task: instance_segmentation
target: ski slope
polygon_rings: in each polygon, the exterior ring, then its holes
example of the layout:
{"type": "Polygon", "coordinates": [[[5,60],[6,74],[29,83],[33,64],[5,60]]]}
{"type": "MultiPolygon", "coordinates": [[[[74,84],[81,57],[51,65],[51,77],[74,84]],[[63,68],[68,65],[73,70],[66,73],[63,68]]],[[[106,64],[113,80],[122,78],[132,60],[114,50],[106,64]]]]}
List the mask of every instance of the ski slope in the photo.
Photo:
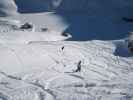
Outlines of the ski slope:
{"type": "Polygon", "coordinates": [[[4,17],[17,15],[18,14],[17,11],[17,7],[14,1],[12,0],[1,0],[0,3],[0,17],[4,17]]]}
{"type": "Polygon", "coordinates": [[[127,55],[131,54],[126,50],[125,45],[123,41],[101,41],[95,40],[97,41],[79,42],[40,42],[36,42],[28,44],[0,44],[0,65],[1,63],[0,72],[0,98],[3,100],[132,100],[133,98],[133,87],[132,89],[133,83],[132,81],[133,77],[133,57],[127,55]],[[76,72],[79,62],[81,60],[81,72],[76,72]],[[125,50],[126,57],[125,57],[119,53],[123,50],[125,50]],[[122,49],[117,50],[119,45],[122,49]]]}
{"type": "MultiPolygon", "coordinates": [[[[128,31],[132,31],[133,27],[133,23],[128,23],[122,20],[123,17],[127,17],[132,16],[132,1],[118,0],[119,1],[113,0],[108,1],[104,0],[99,1],[97,0],[50,0],[15,0],[16,4],[11,0],[1,0],[0,3],[0,68],[0,100],[133,100],[133,53],[129,52],[127,48],[127,44],[124,39],[128,31]],[[21,30],[20,27],[27,22],[33,25],[34,30],[21,30]],[[45,11],[55,11],[53,12],[43,12],[45,11]]],[[[132,41],[132,37],[128,39],[132,41]]]]}

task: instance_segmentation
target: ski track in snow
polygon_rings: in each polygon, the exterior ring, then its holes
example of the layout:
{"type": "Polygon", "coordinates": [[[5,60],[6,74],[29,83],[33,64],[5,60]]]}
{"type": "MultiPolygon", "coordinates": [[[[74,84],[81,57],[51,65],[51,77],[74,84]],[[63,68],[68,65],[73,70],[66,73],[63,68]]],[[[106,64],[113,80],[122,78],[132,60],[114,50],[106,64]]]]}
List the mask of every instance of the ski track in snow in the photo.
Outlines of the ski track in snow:
{"type": "MultiPolygon", "coordinates": [[[[1,66],[0,79],[0,99],[5,100],[63,100],[133,100],[133,86],[132,82],[133,76],[132,78],[133,72],[133,62],[132,64],[133,57],[127,57],[115,56],[114,53],[116,49],[116,42],[93,41],[87,42],[71,42],[67,41],[65,42],[37,42],[26,44],[21,45],[17,44],[16,45],[12,44],[1,45],[0,49],[3,53],[12,50],[10,49],[14,50],[8,53],[9,56],[13,51],[17,56],[13,55],[11,56],[18,57],[25,64],[21,66],[27,72],[19,71],[14,74],[10,71],[2,70],[1,66]],[[34,69],[31,63],[37,65],[38,64],[32,62],[39,58],[41,59],[45,58],[40,62],[44,65],[34,69]],[[78,61],[81,61],[81,72],[74,72],[77,67],[78,61]],[[48,61],[51,62],[51,66],[45,62],[45,59],[49,59],[48,61]],[[28,61],[24,60],[25,55],[29,56],[28,61]],[[31,67],[31,69],[25,68],[29,66],[31,67]],[[48,56],[42,56],[46,54],[48,56]],[[38,58],[32,58],[36,56],[38,58]],[[29,59],[32,59],[31,62],[29,59]],[[31,51],[29,55],[29,51],[31,51]]],[[[5,65],[9,68],[15,68],[15,64],[11,65],[5,65]]],[[[20,60],[17,61],[20,62],[20,60]]],[[[7,59],[10,60],[12,59],[7,59]]]]}
{"type": "Polygon", "coordinates": [[[126,45],[123,40],[111,41],[102,41],[96,40],[85,42],[60,41],[56,40],[62,40],[67,39],[60,36],[59,32],[57,37],[56,31],[52,35],[45,34],[42,39],[42,34],[39,32],[23,32],[12,30],[12,21],[11,24],[0,25],[0,86],[0,100],[133,100],[133,54],[129,53],[126,48],[126,45]],[[57,42],[48,42],[49,38],[54,41],[54,40],[57,42]],[[79,66],[81,68],[78,70],[79,66]]]}

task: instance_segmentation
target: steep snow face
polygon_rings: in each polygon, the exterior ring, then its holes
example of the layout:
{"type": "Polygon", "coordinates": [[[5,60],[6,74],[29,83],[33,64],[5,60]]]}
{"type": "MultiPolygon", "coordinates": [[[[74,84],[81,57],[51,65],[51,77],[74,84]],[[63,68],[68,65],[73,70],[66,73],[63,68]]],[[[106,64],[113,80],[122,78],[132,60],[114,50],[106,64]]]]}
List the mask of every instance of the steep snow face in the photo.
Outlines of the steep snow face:
{"type": "Polygon", "coordinates": [[[3,17],[17,14],[17,7],[13,0],[0,0],[0,17],[3,17]]]}

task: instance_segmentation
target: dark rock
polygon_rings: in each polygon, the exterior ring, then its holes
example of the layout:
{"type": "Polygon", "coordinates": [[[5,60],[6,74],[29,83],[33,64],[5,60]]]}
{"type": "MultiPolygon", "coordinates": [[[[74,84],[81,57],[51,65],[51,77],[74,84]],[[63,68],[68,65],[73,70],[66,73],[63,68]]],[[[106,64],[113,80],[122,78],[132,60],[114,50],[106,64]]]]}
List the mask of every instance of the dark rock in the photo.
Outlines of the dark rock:
{"type": "Polygon", "coordinates": [[[29,23],[27,23],[23,24],[20,28],[21,29],[32,29],[33,27],[33,25],[29,23]]]}

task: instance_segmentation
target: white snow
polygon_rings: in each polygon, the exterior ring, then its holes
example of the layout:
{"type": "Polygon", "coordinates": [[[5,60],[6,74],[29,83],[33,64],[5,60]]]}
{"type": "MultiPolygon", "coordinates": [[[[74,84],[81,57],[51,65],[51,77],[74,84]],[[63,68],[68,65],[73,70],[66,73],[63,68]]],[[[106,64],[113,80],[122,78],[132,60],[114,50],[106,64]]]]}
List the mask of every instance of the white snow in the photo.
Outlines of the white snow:
{"type": "Polygon", "coordinates": [[[0,43],[6,43],[4,44],[8,43],[12,43],[10,44],[15,43],[15,44],[17,43],[21,43],[26,44],[31,42],[40,41],[58,41],[65,40],[71,37],[67,37],[59,35],[60,34],[62,33],[60,33],[55,31],[41,32],[27,32],[23,31],[25,32],[21,31],[17,31],[15,32],[6,32],[0,33],[0,43]]]}
{"type": "Polygon", "coordinates": [[[54,99],[63,100],[73,100],[74,98],[77,100],[86,100],[90,99],[94,100],[100,98],[103,100],[122,100],[128,100],[124,98],[128,98],[132,99],[133,93],[132,85],[133,73],[132,69],[133,69],[133,56],[124,57],[118,53],[125,49],[125,55],[129,53],[124,46],[124,41],[120,41],[109,42],[101,41],[75,42],[36,42],[28,44],[1,44],[0,49],[0,65],[1,63],[0,72],[0,78],[1,83],[0,87],[1,93],[1,98],[10,98],[18,100],[30,100],[28,99],[41,100],[45,99],[48,100],[56,100],[54,99]],[[74,72],[77,68],[78,61],[81,61],[81,72],[74,72]],[[116,52],[118,44],[123,44],[120,49],[116,52]],[[61,48],[64,47],[64,49],[61,48]]]}
{"type": "Polygon", "coordinates": [[[15,3],[14,4],[14,0],[0,0],[0,17],[5,17],[13,15],[17,15],[17,7],[15,3]]]}
{"type": "Polygon", "coordinates": [[[28,22],[31,22],[35,27],[35,31],[40,32],[42,28],[48,28],[48,30],[54,30],[59,32],[62,33],[69,27],[69,23],[66,23],[68,22],[63,19],[65,18],[63,18],[59,15],[57,15],[52,12],[47,12],[43,13],[38,13],[30,14],[32,13],[28,14],[30,13],[26,14],[21,14],[17,16],[8,17],[12,20],[19,20],[21,24],[28,22]]]}
{"type": "MultiPolygon", "coordinates": [[[[118,0],[118,1],[110,0],[110,1],[105,1],[106,0],[98,1],[98,0],[84,0],[80,2],[77,0],[77,4],[74,6],[76,0],[70,2],[70,0],[40,0],[38,2],[34,0],[33,4],[43,2],[47,3],[45,5],[48,7],[55,7],[54,10],[65,10],[65,9],[70,11],[72,9],[77,9],[78,5],[81,5],[78,10],[83,8],[82,6],[85,4],[85,9],[88,9],[88,7],[93,8],[93,9],[90,9],[93,12],[90,16],[87,14],[89,20],[83,19],[84,17],[76,16],[76,15],[80,15],[79,13],[75,15],[74,14],[70,15],[71,17],[74,17],[67,20],[67,16],[57,15],[58,14],[52,13],[53,12],[22,14],[0,18],[0,100],[133,100],[133,53],[128,51],[127,45],[124,39],[119,40],[107,40],[107,41],[102,40],[88,40],[88,41],[63,41],[71,38],[71,35],[65,36],[63,34],[71,34],[66,32],[65,30],[73,28],[78,24],[79,27],[76,27],[76,30],[80,30],[81,26],[84,29],[89,27],[89,31],[87,31],[85,34],[82,30],[80,34],[87,37],[86,34],[90,33],[89,36],[93,35],[93,32],[91,32],[94,28],[96,31],[102,30],[102,32],[109,31],[108,28],[104,26],[107,26],[106,23],[109,23],[109,28],[114,29],[111,32],[114,34],[100,34],[102,38],[104,35],[109,35],[110,38],[111,35],[114,35],[117,30],[115,30],[117,24],[118,25],[117,29],[123,31],[122,28],[125,27],[127,31],[132,26],[132,23],[130,25],[122,22],[118,19],[124,16],[123,15],[129,15],[125,11],[130,8],[132,1],[118,0]],[[21,30],[19,29],[21,25],[27,22],[32,23],[35,29],[35,31],[21,30]],[[106,12],[107,15],[104,16],[104,13],[100,13],[106,10],[109,12],[106,12]],[[120,9],[127,8],[124,12],[123,14],[120,9]],[[102,18],[109,17],[103,21],[99,21],[102,18]],[[42,28],[46,28],[46,31],[41,31],[42,28]],[[80,20],[78,19],[82,18],[81,20],[83,23],[79,24],[80,20]],[[72,7],[69,8],[68,5],[71,4],[72,7]],[[95,24],[98,24],[99,27],[96,27],[95,24]],[[104,29],[107,28],[107,30],[100,29],[103,27],[104,29]],[[82,24],[86,23],[83,27],[82,24]],[[71,20],[72,22],[69,22],[68,20],[71,20]],[[110,4],[109,8],[107,6],[110,4]],[[113,12],[118,9],[116,12],[113,12]],[[99,13],[97,9],[99,9],[99,13]],[[96,9],[96,13],[94,13],[96,9]],[[121,4],[118,6],[119,3],[121,4]],[[105,9],[107,7],[108,9],[105,9]],[[120,13],[117,13],[117,11],[120,13]],[[91,17],[93,20],[91,20],[91,17]]],[[[8,1],[2,0],[0,2],[2,6],[0,6],[0,15],[1,15],[1,7],[5,7],[4,5],[8,4],[8,1]]],[[[14,3],[11,1],[13,4],[11,7],[14,7],[14,3]]],[[[30,0],[26,2],[30,4],[30,0]]],[[[34,10],[31,5],[31,10],[34,10]]],[[[79,37],[80,39],[84,37],[79,37]]],[[[19,3],[24,2],[20,1],[19,3]]],[[[96,36],[99,34],[95,34],[96,36]]],[[[3,9],[6,10],[6,8],[3,9]]],[[[15,10],[12,10],[16,12],[15,10]]]]}

